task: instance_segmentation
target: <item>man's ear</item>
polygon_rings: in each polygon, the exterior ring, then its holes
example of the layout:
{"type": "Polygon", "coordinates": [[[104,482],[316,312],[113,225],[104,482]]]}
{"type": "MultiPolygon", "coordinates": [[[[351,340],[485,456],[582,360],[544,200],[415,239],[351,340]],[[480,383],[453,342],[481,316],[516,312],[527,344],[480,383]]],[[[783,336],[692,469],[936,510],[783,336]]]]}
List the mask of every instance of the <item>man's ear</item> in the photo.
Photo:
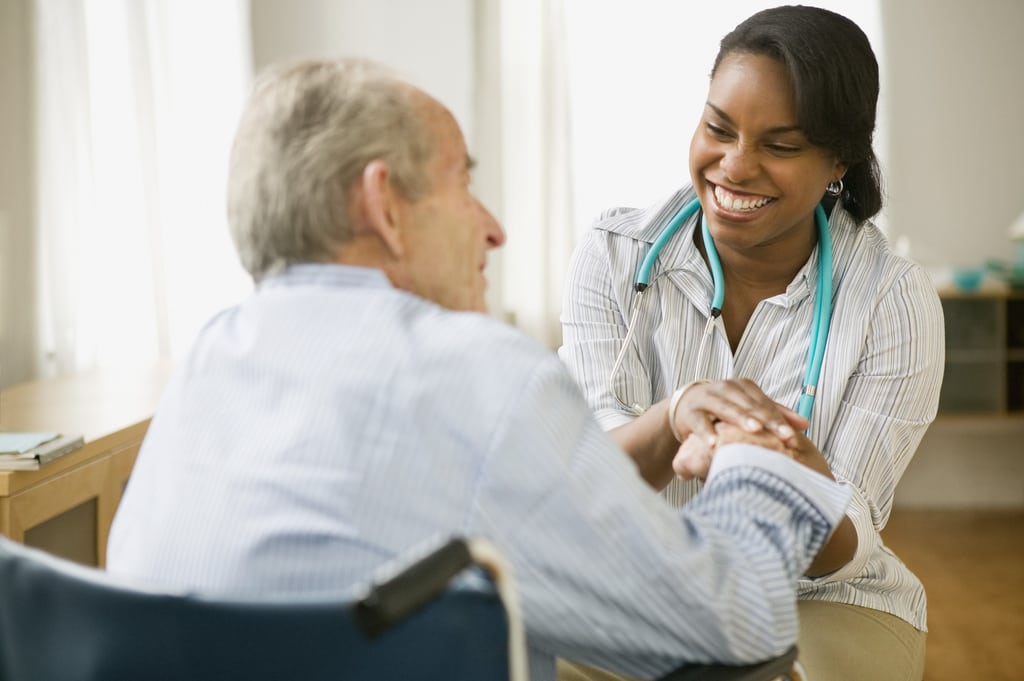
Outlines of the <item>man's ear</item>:
{"type": "Polygon", "coordinates": [[[359,181],[363,196],[363,206],[368,227],[378,235],[395,258],[404,256],[404,247],[401,237],[400,223],[401,219],[401,204],[403,200],[390,181],[390,169],[384,161],[374,160],[365,166],[359,181]]]}

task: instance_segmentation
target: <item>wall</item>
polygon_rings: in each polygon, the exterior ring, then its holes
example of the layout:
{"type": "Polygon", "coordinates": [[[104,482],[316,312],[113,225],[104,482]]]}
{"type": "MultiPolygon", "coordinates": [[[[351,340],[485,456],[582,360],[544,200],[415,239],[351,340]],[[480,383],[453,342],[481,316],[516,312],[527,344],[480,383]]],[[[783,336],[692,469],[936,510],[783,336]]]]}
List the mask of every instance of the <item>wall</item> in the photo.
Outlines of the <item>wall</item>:
{"type": "Polygon", "coordinates": [[[450,108],[462,126],[467,139],[472,138],[473,18],[473,0],[386,0],[251,0],[254,68],[258,71],[273,61],[297,57],[328,57],[359,56],[378,60],[396,69],[416,84],[436,96],[450,108]]]}
{"type": "Polygon", "coordinates": [[[931,508],[1024,509],[1024,423],[1022,419],[942,417],[931,426],[897,489],[895,504],[898,508],[926,509],[931,508]]]}
{"type": "MultiPolygon", "coordinates": [[[[1024,24],[1024,3],[1019,0],[980,0],[971,4],[954,0],[882,0],[882,15],[887,83],[886,114],[889,118],[888,217],[891,238],[908,237],[911,256],[929,267],[980,264],[991,258],[1008,260],[1012,257],[1006,231],[1013,219],[1024,210],[1024,126],[1024,89],[1019,68],[1024,64],[1024,43],[1019,36],[1024,24]]],[[[955,419],[937,421],[929,430],[897,491],[896,504],[902,507],[1024,507],[1024,420],[973,420],[955,419]]]]}
{"type": "MultiPolygon", "coordinates": [[[[29,379],[35,375],[35,280],[33,274],[35,251],[32,227],[33,218],[32,103],[31,73],[32,51],[30,24],[31,0],[0,0],[0,94],[0,199],[0,388],[29,379]]],[[[3,426],[2,397],[0,397],[0,427],[3,426]]]]}
{"type": "Polygon", "coordinates": [[[892,236],[906,235],[910,241],[911,255],[926,265],[980,264],[989,258],[1009,258],[1008,226],[1024,209],[1024,130],[1024,87],[1020,70],[1024,62],[1024,3],[1019,0],[904,0],[881,3],[888,78],[887,111],[890,121],[888,184],[890,229],[892,236]]]}

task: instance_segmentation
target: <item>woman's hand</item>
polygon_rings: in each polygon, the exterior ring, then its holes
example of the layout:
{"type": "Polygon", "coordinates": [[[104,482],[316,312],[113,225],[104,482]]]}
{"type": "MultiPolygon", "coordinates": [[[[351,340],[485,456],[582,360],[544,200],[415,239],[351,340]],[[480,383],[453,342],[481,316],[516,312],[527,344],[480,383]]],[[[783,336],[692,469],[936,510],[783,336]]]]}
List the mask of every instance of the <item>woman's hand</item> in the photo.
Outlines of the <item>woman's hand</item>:
{"type": "Polygon", "coordinates": [[[710,463],[711,452],[717,440],[715,424],[720,422],[733,425],[747,433],[770,436],[786,445],[798,447],[799,441],[795,439],[796,429],[804,430],[808,425],[805,419],[767,397],[754,382],[746,379],[696,383],[685,389],[680,399],[664,398],[637,418],[610,431],[610,435],[634,460],[642,477],[655,489],[663,489],[676,475],[704,478],[710,463]],[[682,451],[684,460],[692,459],[679,470],[675,469],[674,460],[682,451]],[[696,447],[702,441],[703,448],[696,447]]]}
{"type": "Polygon", "coordinates": [[[790,447],[799,447],[799,441],[795,439],[797,432],[806,429],[810,423],[797,413],[775,402],[764,393],[757,384],[748,379],[732,379],[720,381],[696,383],[687,388],[668,417],[672,422],[673,430],[686,442],[692,434],[713,447],[717,439],[715,424],[723,421],[749,433],[768,432],[790,447]]]}
{"type": "Polygon", "coordinates": [[[791,445],[787,445],[788,454],[796,461],[826,477],[831,480],[835,479],[826,459],[818,448],[814,445],[812,441],[801,432],[795,435],[796,446],[791,445]]]}

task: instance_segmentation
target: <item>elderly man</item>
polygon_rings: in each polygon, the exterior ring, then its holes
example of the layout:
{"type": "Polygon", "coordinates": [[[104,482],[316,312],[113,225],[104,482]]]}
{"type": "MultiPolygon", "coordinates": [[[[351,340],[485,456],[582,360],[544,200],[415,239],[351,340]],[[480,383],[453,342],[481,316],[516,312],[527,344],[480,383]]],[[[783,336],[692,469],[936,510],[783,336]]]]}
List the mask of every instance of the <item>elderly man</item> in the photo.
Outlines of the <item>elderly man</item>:
{"type": "MultiPolygon", "coordinates": [[[[843,513],[848,497],[827,478],[784,456],[747,444],[719,445],[703,494],[684,510],[672,510],[641,477],[634,462],[602,432],[557,356],[482,312],[486,253],[506,240],[501,227],[469,190],[472,164],[456,120],[440,103],[380,68],[362,61],[305,62],[276,70],[258,82],[237,134],[229,174],[229,223],[241,260],[257,284],[251,297],[209,321],[173,379],[152,423],[110,535],[108,569],[162,586],[225,595],[334,593],[371,577],[378,568],[428,542],[454,534],[485,536],[502,550],[517,576],[526,623],[533,680],[552,679],[556,655],[639,676],[655,676],[687,661],[751,661],[780,653],[797,637],[794,585],[843,513]]],[[[650,418],[652,441],[672,438],[664,407],[650,418]]],[[[669,470],[678,442],[672,440],[657,476],[669,470]]]]}

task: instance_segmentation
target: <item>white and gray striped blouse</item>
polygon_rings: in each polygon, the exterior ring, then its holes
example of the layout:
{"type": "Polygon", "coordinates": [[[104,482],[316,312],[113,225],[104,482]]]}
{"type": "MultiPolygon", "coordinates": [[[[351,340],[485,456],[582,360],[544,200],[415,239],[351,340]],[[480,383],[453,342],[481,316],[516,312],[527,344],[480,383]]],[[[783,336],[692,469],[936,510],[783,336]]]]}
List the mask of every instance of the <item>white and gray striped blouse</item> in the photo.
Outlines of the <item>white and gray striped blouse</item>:
{"type": "MultiPolygon", "coordinates": [[[[857,227],[851,216],[839,207],[830,218],[834,252],[832,320],[809,435],[828,460],[836,478],[855,492],[848,513],[858,531],[859,547],[852,561],[834,574],[800,583],[800,597],[866,606],[899,616],[923,631],[926,627],[926,601],[921,583],[882,542],[879,535],[890,514],[897,484],[937,409],[944,359],[944,334],[941,304],[931,281],[921,267],[892,253],[883,235],[870,222],[857,227]]],[[[634,417],[625,404],[645,408],[669,395],[678,386],[696,378],[749,377],[778,402],[796,407],[805,370],[817,276],[817,250],[784,292],[757,305],[734,355],[724,334],[716,332],[698,368],[697,352],[708,315],[713,281],[692,239],[697,217],[691,218],[660,253],[649,287],[635,311],[634,277],[640,262],[671,217],[695,195],[688,186],[665,202],[645,210],[617,209],[606,212],[577,247],[569,273],[563,314],[563,345],[558,353],[582,387],[601,425],[608,430],[634,417]],[[612,387],[610,375],[632,316],[636,315],[634,336],[612,387]]],[[[697,484],[675,481],[665,493],[673,503],[683,504],[696,494],[697,484]]]]}

